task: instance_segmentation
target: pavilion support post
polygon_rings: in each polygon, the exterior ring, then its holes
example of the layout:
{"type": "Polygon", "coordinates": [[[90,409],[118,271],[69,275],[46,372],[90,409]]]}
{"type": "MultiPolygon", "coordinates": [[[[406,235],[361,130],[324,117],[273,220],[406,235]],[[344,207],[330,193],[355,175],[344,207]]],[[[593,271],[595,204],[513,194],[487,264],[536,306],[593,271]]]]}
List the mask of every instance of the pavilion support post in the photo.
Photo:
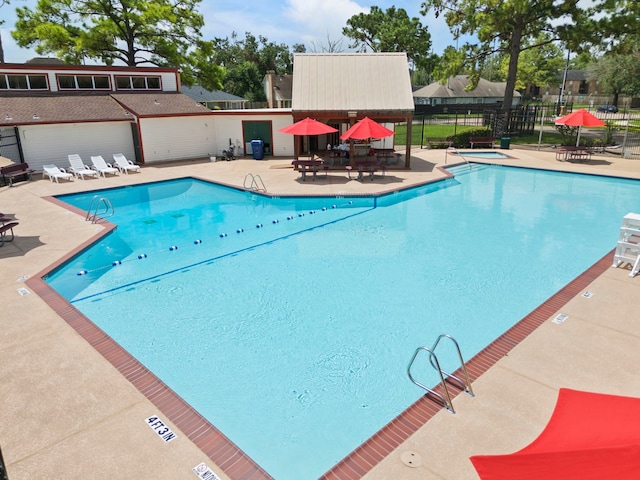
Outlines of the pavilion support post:
{"type": "Polygon", "coordinates": [[[406,149],[405,158],[405,168],[410,169],[410,157],[412,141],[412,124],[413,116],[409,116],[407,119],[406,149]]]}
{"type": "MultiPolygon", "coordinates": [[[[353,139],[349,138],[349,165],[353,167],[355,164],[355,145],[353,139]]],[[[348,111],[349,123],[349,129],[356,123],[357,119],[357,111],[348,111]]]]}

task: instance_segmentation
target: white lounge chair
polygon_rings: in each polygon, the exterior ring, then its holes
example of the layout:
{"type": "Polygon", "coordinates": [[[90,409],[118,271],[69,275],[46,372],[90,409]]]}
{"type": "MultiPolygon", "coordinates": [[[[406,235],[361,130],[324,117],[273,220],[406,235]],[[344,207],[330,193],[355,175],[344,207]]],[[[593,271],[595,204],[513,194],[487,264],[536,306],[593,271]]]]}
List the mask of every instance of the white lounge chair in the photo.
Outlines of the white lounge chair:
{"type": "Polygon", "coordinates": [[[98,177],[98,172],[90,168],[84,164],[80,156],[76,154],[69,154],[68,157],[70,165],[70,170],[76,177],[76,178],[80,176],[83,180],[85,175],[91,176],[98,177]]]}
{"type": "Polygon", "coordinates": [[[135,164],[127,159],[124,155],[120,153],[121,154],[113,154],[115,165],[120,171],[127,174],[131,171],[136,171],[140,172],[140,166],[135,164]]]}
{"type": "Polygon", "coordinates": [[[117,175],[119,174],[119,169],[115,168],[110,164],[106,163],[102,156],[91,156],[91,160],[94,168],[99,174],[106,178],[106,174],[110,174],[117,175]]]}
{"type": "Polygon", "coordinates": [[[74,178],[73,174],[66,172],[65,168],[60,168],[52,164],[43,165],[43,178],[47,175],[52,183],[55,178],[56,183],[59,183],[59,179],[66,179],[72,182],[74,178]]]}

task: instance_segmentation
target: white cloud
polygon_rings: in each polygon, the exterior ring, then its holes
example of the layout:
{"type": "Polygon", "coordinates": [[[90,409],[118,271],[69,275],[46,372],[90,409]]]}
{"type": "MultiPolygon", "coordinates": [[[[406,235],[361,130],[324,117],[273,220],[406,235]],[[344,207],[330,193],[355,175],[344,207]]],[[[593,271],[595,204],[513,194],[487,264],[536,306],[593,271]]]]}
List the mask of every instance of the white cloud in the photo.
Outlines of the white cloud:
{"type": "MultiPolygon", "coordinates": [[[[349,18],[360,13],[365,13],[370,10],[352,1],[336,0],[285,0],[284,15],[295,27],[300,36],[300,43],[306,44],[308,48],[313,44],[327,46],[328,40],[335,42],[343,39],[342,30],[349,18]]],[[[346,51],[348,42],[344,38],[342,48],[346,51]]]]}

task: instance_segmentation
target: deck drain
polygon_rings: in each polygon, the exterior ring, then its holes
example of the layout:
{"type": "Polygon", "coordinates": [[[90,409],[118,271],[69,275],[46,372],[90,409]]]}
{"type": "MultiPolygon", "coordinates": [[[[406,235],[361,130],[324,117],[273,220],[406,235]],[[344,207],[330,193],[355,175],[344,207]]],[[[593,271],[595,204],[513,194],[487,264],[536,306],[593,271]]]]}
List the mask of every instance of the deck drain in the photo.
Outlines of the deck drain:
{"type": "Polygon", "coordinates": [[[401,460],[406,466],[414,468],[421,467],[422,463],[420,455],[414,451],[407,451],[401,454],[401,460]]]}
{"type": "Polygon", "coordinates": [[[559,324],[563,323],[568,317],[568,315],[564,314],[558,314],[552,321],[552,323],[559,324]]]}

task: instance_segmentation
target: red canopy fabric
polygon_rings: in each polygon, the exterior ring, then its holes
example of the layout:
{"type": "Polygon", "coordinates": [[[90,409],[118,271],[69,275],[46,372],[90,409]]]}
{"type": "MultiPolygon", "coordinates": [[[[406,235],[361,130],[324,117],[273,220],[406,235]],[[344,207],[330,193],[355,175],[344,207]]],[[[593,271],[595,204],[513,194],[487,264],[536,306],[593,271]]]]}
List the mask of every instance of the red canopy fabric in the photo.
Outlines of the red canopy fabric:
{"type": "Polygon", "coordinates": [[[536,440],[522,450],[506,455],[484,456],[474,456],[470,459],[482,480],[635,480],[640,478],[640,398],[585,392],[561,388],[555,409],[545,429],[536,440]]]}
{"type": "Polygon", "coordinates": [[[600,119],[584,109],[579,109],[567,115],[557,119],[555,121],[556,124],[571,126],[584,126],[589,127],[604,126],[605,122],[600,119]]]}
{"type": "Polygon", "coordinates": [[[368,117],[365,117],[355,124],[339,137],[343,140],[353,139],[364,140],[372,138],[384,138],[395,134],[393,131],[376,122],[368,117]]]}
{"type": "Polygon", "coordinates": [[[296,135],[317,135],[336,132],[338,131],[337,129],[321,122],[307,117],[307,118],[285,127],[279,129],[279,132],[296,135]]]}

